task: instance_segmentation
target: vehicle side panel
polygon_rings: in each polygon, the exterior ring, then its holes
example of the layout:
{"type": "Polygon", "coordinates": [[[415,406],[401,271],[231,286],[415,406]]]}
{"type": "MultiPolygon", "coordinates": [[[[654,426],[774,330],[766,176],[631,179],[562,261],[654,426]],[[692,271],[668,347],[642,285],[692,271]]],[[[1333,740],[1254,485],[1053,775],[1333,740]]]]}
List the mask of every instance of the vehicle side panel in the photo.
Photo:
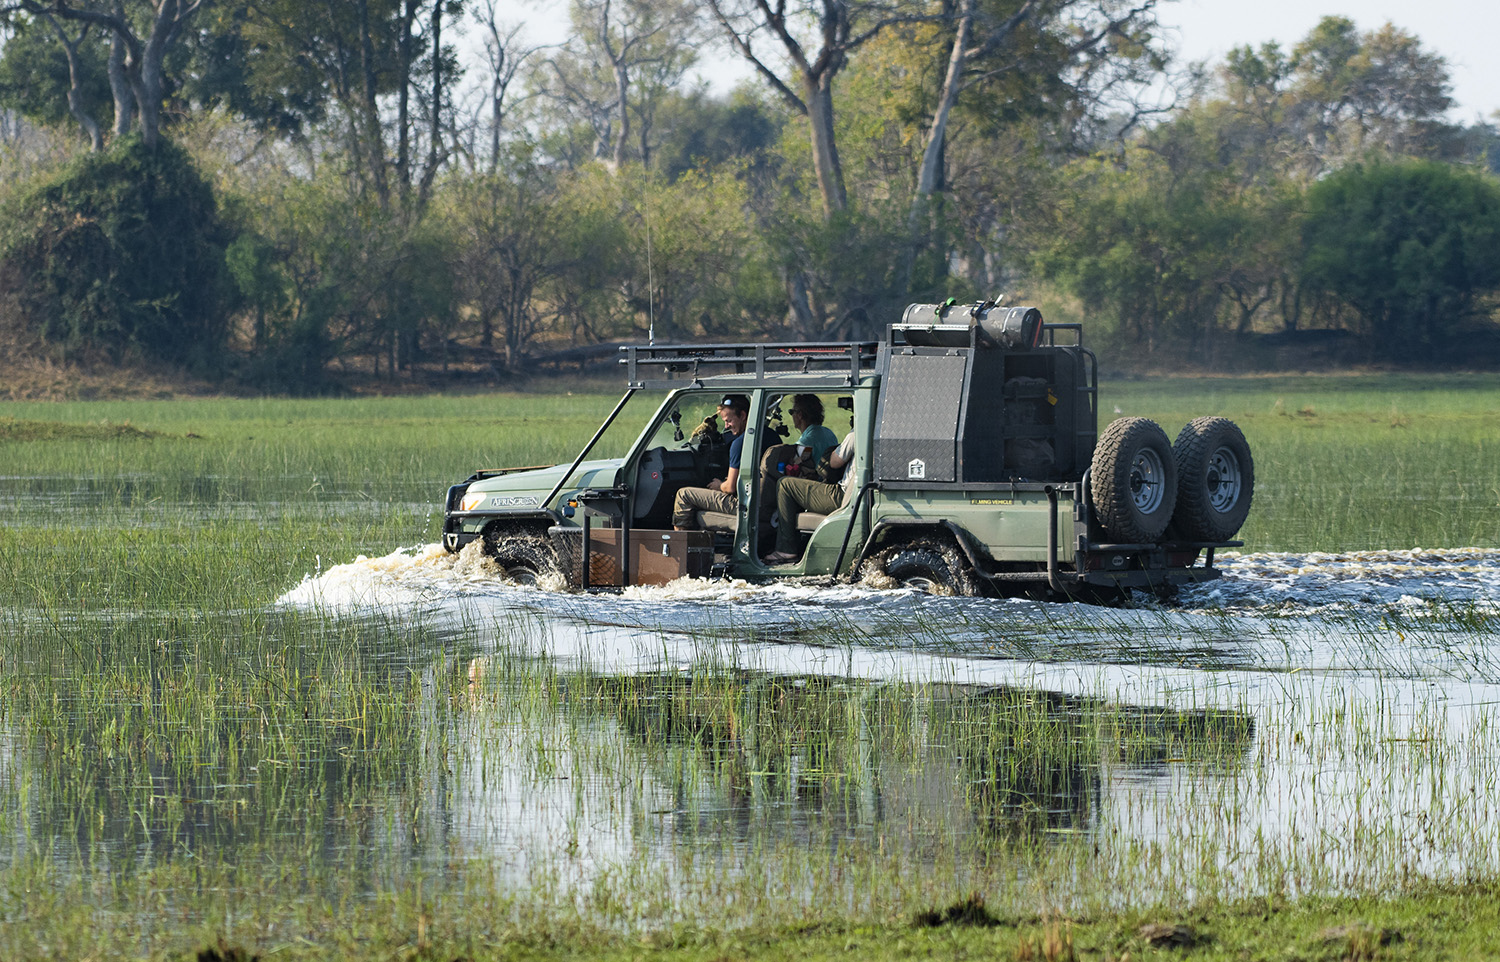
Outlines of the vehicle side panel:
{"type": "MultiPolygon", "coordinates": [[[[1012,491],[1008,488],[1001,491],[969,490],[917,490],[883,491],[877,495],[873,509],[874,522],[909,523],[916,519],[930,519],[934,525],[947,522],[962,528],[998,562],[1047,562],[1049,505],[1046,493],[1038,491],[1012,491]]],[[[1062,495],[1058,504],[1058,561],[1069,564],[1074,561],[1073,503],[1070,497],[1062,495]]]]}

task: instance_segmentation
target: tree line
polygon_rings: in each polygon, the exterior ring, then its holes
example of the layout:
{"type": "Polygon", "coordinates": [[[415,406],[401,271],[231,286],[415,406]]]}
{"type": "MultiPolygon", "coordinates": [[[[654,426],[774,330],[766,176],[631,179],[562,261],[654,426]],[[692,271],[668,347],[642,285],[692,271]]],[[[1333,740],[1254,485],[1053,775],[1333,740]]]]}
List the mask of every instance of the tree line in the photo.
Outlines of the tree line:
{"type": "Polygon", "coordinates": [[[1492,123],[1451,124],[1447,64],[1404,30],[1327,17],[1289,51],[1270,43],[1237,47],[1219,64],[1174,63],[1152,0],[573,0],[568,42],[539,46],[492,0],[24,0],[0,4],[5,40],[0,52],[0,320],[62,358],[157,359],[275,389],[319,390],[346,371],[393,380],[444,371],[506,376],[578,348],[621,340],[820,339],[875,336],[910,301],[1005,296],[1037,302],[1055,319],[1079,319],[1120,358],[1223,367],[1260,341],[1336,334],[1349,360],[1442,364],[1495,354],[1500,263],[1500,136],[1492,123]],[[709,92],[694,71],[729,56],[747,65],[748,79],[730,93],[709,92]]]}

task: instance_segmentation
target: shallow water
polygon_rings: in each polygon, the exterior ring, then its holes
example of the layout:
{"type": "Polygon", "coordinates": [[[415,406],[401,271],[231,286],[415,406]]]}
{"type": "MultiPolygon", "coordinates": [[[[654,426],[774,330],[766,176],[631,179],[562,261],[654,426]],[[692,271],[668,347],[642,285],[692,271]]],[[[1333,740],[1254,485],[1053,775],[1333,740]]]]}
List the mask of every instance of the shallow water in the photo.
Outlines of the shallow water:
{"type": "MultiPolygon", "coordinates": [[[[859,585],[773,584],[685,579],[658,587],[632,587],[619,594],[583,594],[510,585],[472,547],[455,557],[434,543],[359,560],[308,576],[276,601],[277,606],[350,614],[384,610],[421,611],[438,627],[521,612],[563,625],[612,626],[666,640],[652,650],[700,646],[706,636],[734,641],[808,642],[979,659],[1007,658],[1037,664],[1064,662],[1168,665],[1280,672],[1361,671],[1387,676],[1500,681],[1500,654],[1484,643],[1500,624],[1500,551],[1479,549],[1335,554],[1249,554],[1221,559],[1222,580],[1185,590],[1170,606],[1139,599],[1141,608],[1113,608],[1016,600],[938,598],[859,585]]],[[[585,653],[550,652],[560,663],[623,674],[645,668],[629,644],[606,644],[585,653]]]]}
{"type": "Polygon", "coordinates": [[[674,919],[745,919],[763,910],[767,892],[800,911],[886,909],[981,889],[997,904],[1079,905],[1277,892],[1371,890],[1417,878],[1493,877],[1500,865],[1500,551],[1473,549],[1225,556],[1222,581],[1130,608],[926,596],[871,586],[690,581],[597,596],[508,584],[473,547],[456,556],[428,543],[310,571],[263,610],[10,612],[11,628],[39,639],[2,668],[58,686],[56,709],[0,716],[0,827],[13,842],[0,867],[42,857],[60,877],[219,861],[278,877],[289,869],[371,894],[415,873],[460,890],[474,879],[629,927],[674,919]]]}
{"type": "MultiPolygon", "coordinates": [[[[1037,782],[1033,808],[1076,815],[1062,820],[1125,862],[1145,851],[1191,878],[1205,858],[1215,866],[1214,884],[1239,895],[1272,887],[1344,891],[1393,877],[1458,877],[1500,869],[1494,789],[1500,781],[1500,745],[1494,739],[1500,695],[1500,551],[1475,549],[1324,554],[1248,554],[1223,558],[1223,580],[1185,592],[1175,604],[1122,609],[1034,602],[939,598],[858,586],[827,587],[690,581],[592,596],[506,585],[472,552],[454,558],[431,544],[330,568],[286,592],[277,605],[360,617],[375,609],[417,610],[440,635],[476,642],[474,672],[517,657],[541,660],[565,673],[632,678],[667,671],[687,676],[707,665],[764,678],[912,690],[1025,691],[1048,699],[1057,717],[1077,717],[1079,710],[1193,716],[1201,730],[1172,753],[1135,758],[1127,735],[1117,756],[1069,760],[1050,791],[1037,782]]],[[[925,803],[945,812],[965,809],[946,775],[925,803]]],[[[489,795],[469,799],[472,818],[509,821],[489,795]]],[[[952,765],[940,745],[921,755],[928,772],[952,765]]],[[[977,833],[980,814],[971,806],[956,822],[977,833]]],[[[828,810],[812,805],[806,817],[828,820],[828,810]]]]}

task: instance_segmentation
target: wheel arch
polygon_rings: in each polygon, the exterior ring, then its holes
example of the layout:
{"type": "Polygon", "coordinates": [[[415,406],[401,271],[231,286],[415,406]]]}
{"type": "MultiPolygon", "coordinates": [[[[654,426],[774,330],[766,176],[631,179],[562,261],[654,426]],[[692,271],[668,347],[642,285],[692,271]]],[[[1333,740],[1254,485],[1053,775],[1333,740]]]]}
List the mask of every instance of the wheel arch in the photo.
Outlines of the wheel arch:
{"type": "Polygon", "coordinates": [[[480,537],[488,542],[503,537],[528,537],[535,536],[547,540],[549,528],[560,522],[557,516],[550,512],[529,512],[512,514],[499,515],[486,522],[481,529],[480,537]]]}
{"type": "Polygon", "coordinates": [[[901,518],[885,518],[875,523],[856,556],[851,571],[858,572],[865,561],[878,552],[897,545],[925,541],[936,541],[950,544],[958,549],[976,573],[984,570],[989,560],[988,556],[963,526],[947,519],[901,518]]]}
{"type": "Polygon", "coordinates": [[[907,528],[908,537],[896,537],[882,542],[857,569],[862,579],[873,571],[908,587],[915,587],[928,593],[966,597],[978,597],[987,594],[987,579],[978,573],[969,554],[961,547],[965,540],[955,527],[940,523],[927,524],[893,525],[896,529],[907,528]]]}

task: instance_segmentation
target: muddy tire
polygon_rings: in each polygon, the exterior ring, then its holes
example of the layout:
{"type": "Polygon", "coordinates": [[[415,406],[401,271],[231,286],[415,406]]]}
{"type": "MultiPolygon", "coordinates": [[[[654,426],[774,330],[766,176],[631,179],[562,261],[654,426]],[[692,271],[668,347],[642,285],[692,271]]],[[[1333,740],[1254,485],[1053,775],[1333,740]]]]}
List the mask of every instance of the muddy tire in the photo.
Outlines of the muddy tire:
{"type": "Polygon", "coordinates": [[[1201,417],[1192,421],[1182,429],[1173,447],[1179,485],[1173,524],[1174,533],[1187,541],[1219,542],[1233,538],[1247,518],[1253,496],[1254,466],[1249,446],[1239,428],[1230,420],[1219,417],[1201,417]]]}
{"type": "Polygon", "coordinates": [[[1099,439],[1091,463],[1091,495],[1097,517],[1109,537],[1118,543],[1154,543],[1167,531],[1177,500],[1177,468],[1171,445],[1161,427],[1147,418],[1120,418],[1110,424],[1099,439]]]}
{"type": "Polygon", "coordinates": [[[979,582],[967,560],[955,547],[932,541],[919,541],[885,548],[870,559],[865,566],[866,570],[872,569],[904,587],[936,595],[961,596],[975,596],[980,594],[979,582]]]}
{"type": "Polygon", "coordinates": [[[560,574],[560,565],[555,551],[549,540],[536,536],[519,536],[507,534],[486,535],[485,542],[485,551],[503,571],[507,579],[521,585],[535,586],[550,578],[560,574]]]}

